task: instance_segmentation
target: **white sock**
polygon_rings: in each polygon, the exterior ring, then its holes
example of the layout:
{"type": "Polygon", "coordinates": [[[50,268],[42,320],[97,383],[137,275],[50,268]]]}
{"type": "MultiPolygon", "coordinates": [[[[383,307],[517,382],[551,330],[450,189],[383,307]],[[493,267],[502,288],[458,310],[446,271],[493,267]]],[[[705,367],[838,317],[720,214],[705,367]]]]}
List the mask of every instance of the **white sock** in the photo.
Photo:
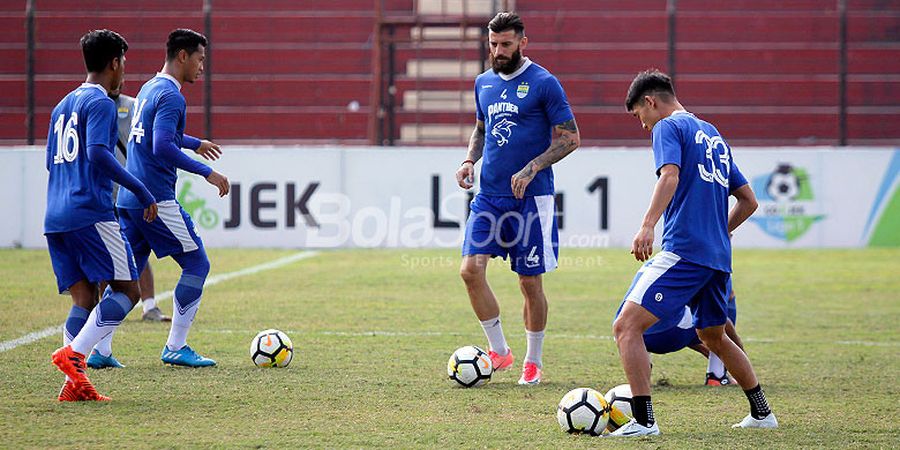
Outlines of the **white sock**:
{"type": "Polygon", "coordinates": [[[709,355],[708,366],[707,372],[712,374],[716,377],[720,378],[724,376],[725,372],[725,368],[724,364],[720,358],[714,353],[710,351],[709,355]]]}
{"type": "Polygon", "coordinates": [[[118,323],[107,325],[98,325],[96,317],[100,307],[95,307],[91,312],[86,323],[78,335],[74,338],[70,344],[74,351],[83,355],[88,356],[95,345],[108,334],[112,332],[118,325],[118,323]]]}
{"type": "Polygon", "coordinates": [[[526,330],[527,344],[527,350],[524,362],[531,362],[535,364],[539,367],[542,367],[542,345],[544,337],[544,330],[534,332],[526,330]]]}
{"type": "Polygon", "coordinates": [[[190,307],[182,313],[178,306],[177,301],[173,296],[173,315],[171,328],[166,345],[170,351],[175,351],[179,350],[185,346],[188,334],[199,307],[200,298],[190,307]]]}
{"type": "Polygon", "coordinates": [[[145,313],[157,307],[157,303],[155,298],[154,297],[150,297],[150,298],[143,299],[142,302],[143,312],[145,313]]]}
{"type": "Polygon", "coordinates": [[[501,356],[505,356],[508,352],[509,349],[503,332],[501,322],[499,316],[496,318],[480,322],[484,330],[484,332],[489,342],[490,349],[501,356]]]}
{"type": "Polygon", "coordinates": [[[115,329],[111,332],[102,338],[94,347],[97,352],[104,356],[110,356],[112,352],[111,347],[113,337],[115,329]]]}
{"type": "Polygon", "coordinates": [[[84,326],[70,344],[72,349],[76,352],[86,356],[101,339],[114,331],[134,306],[124,293],[114,293],[110,291],[90,313],[84,326]]]}

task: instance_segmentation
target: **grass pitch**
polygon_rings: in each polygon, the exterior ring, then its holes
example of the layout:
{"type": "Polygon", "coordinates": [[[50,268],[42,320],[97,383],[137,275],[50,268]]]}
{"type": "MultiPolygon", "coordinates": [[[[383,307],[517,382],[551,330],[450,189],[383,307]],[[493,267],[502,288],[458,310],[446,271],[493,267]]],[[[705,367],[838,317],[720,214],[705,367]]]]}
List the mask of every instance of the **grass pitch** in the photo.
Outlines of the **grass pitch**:
{"type": "MultiPolygon", "coordinates": [[[[900,440],[897,422],[900,417],[900,249],[800,251],[737,251],[734,257],[739,329],[782,427],[777,430],[730,430],[749,410],[739,387],[704,388],[705,359],[689,350],[654,358],[654,403],[663,436],[624,441],[568,435],[558,430],[555,405],[568,389],[584,386],[603,391],[625,381],[611,335],[611,318],[638,265],[625,250],[563,250],[562,269],[544,278],[551,308],[544,353],[545,381],[537,387],[517,387],[518,370],[498,373],[488,385],[470,390],[455,388],[446,379],[446,361],[453,350],[465,344],[487,345],[457,274],[459,259],[457,251],[337,251],[208,287],[188,342],[196,349],[218,361],[219,367],[193,370],[164,367],[158,359],[169,327],[142,321],[135,311],[117,332],[113,352],[128,368],[88,373],[100,391],[114,398],[109,404],[59,404],[55,399],[63,378],[49,362],[49,354],[61,344],[61,333],[0,353],[0,448],[83,447],[146,448],[173,447],[590,448],[710,448],[895,447],[900,440]],[[297,354],[287,369],[257,369],[248,358],[251,337],[264,328],[279,328],[292,336],[297,354]]],[[[0,342],[63,323],[71,302],[57,295],[47,252],[0,249],[0,342]]],[[[495,261],[488,274],[501,303],[505,331],[519,363],[526,349],[516,277],[503,261],[495,261]]],[[[297,252],[265,250],[212,250],[213,275],[236,271],[297,252]]],[[[172,260],[154,261],[158,292],[172,289],[179,275],[172,260]]],[[[162,303],[164,311],[171,312],[171,300],[162,303]]]]}

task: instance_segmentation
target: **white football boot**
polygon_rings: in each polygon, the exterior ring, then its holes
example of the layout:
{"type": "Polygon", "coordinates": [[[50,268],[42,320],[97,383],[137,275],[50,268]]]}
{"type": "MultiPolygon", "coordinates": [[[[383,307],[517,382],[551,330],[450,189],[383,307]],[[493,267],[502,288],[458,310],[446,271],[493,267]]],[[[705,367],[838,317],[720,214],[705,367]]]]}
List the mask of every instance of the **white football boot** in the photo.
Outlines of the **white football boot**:
{"type": "Polygon", "coordinates": [[[643,426],[633,419],[610,434],[606,435],[606,437],[635,437],[653,435],[659,435],[660,433],[657,421],[650,427],[643,426]]]}
{"type": "Polygon", "coordinates": [[[764,419],[756,419],[750,415],[746,416],[740,423],[733,424],[731,428],[778,428],[778,423],[775,414],[770,412],[764,419]]]}

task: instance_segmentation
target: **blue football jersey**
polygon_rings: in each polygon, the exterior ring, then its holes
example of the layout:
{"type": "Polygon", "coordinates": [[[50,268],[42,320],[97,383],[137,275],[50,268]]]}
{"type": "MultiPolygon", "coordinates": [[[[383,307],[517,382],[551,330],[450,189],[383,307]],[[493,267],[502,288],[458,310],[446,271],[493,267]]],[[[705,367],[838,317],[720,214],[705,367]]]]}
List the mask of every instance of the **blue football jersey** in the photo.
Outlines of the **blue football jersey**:
{"type": "Polygon", "coordinates": [[[44,229],[44,233],[55,233],[75,230],[99,222],[116,220],[112,205],[112,180],[92,165],[87,156],[87,147],[93,145],[101,145],[113,153],[117,136],[116,106],[103,87],[96,84],[84,83],[64,97],[52,112],[47,144],[46,165],[49,175],[44,229]]]}
{"type": "MultiPolygon", "coordinates": [[[[153,151],[154,140],[153,131],[159,127],[169,129],[175,137],[176,145],[181,149],[186,120],[186,101],[180,90],[178,82],[170,76],[165,74],[158,75],[144,84],[134,102],[131,131],[127,145],[128,156],[125,168],[146,186],[158,202],[175,199],[175,186],[177,179],[177,169],[173,163],[155,155],[153,151]]],[[[118,197],[117,204],[118,208],[137,209],[143,208],[135,195],[124,188],[118,197]]]]}
{"type": "Polygon", "coordinates": [[[731,243],[727,227],[728,201],[730,192],[748,183],[734,162],[731,149],[714,126],[685,111],[677,111],[670,116],[656,123],[652,131],[652,145],[657,175],[663,165],[674,164],[680,168],[679,182],[673,198],[664,213],[664,230],[662,240],[662,249],[676,254],[688,261],[725,272],[731,272],[731,243]]]}
{"type": "MultiPolygon", "coordinates": [[[[558,80],[549,71],[526,58],[523,64],[515,73],[509,75],[501,74],[488,70],[477,77],[475,83],[476,117],[485,123],[485,139],[480,177],[480,193],[498,196],[512,196],[511,177],[525,167],[528,162],[547,150],[551,141],[553,127],[574,118],[565,93],[558,80]]],[[[549,195],[554,193],[553,173],[551,167],[539,171],[526,189],[525,196],[549,195]]]]}

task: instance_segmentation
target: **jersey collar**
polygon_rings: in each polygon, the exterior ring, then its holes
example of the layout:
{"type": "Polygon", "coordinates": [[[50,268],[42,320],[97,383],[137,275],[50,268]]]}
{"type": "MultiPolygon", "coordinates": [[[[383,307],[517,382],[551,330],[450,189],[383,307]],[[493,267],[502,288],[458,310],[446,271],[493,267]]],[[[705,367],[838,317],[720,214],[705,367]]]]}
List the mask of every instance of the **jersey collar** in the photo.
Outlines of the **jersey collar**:
{"type": "Polygon", "coordinates": [[[88,83],[86,82],[81,84],[80,88],[96,88],[98,89],[106,95],[108,95],[107,91],[102,85],[95,83],[88,83]]]}
{"type": "Polygon", "coordinates": [[[156,73],[156,77],[164,78],[169,80],[173,82],[175,84],[179,91],[180,91],[182,86],[181,85],[175,78],[168,74],[161,72],[156,73]]]}
{"type": "Polygon", "coordinates": [[[511,74],[505,74],[498,72],[498,76],[505,81],[509,81],[524,73],[524,71],[528,69],[533,62],[527,57],[523,57],[523,63],[521,67],[511,74]]]}
{"type": "Polygon", "coordinates": [[[688,111],[683,109],[679,110],[676,110],[672,112],[670,116],[675,116],[681,114],[689,114],[687,115],[693,114],[688,111]]]}

